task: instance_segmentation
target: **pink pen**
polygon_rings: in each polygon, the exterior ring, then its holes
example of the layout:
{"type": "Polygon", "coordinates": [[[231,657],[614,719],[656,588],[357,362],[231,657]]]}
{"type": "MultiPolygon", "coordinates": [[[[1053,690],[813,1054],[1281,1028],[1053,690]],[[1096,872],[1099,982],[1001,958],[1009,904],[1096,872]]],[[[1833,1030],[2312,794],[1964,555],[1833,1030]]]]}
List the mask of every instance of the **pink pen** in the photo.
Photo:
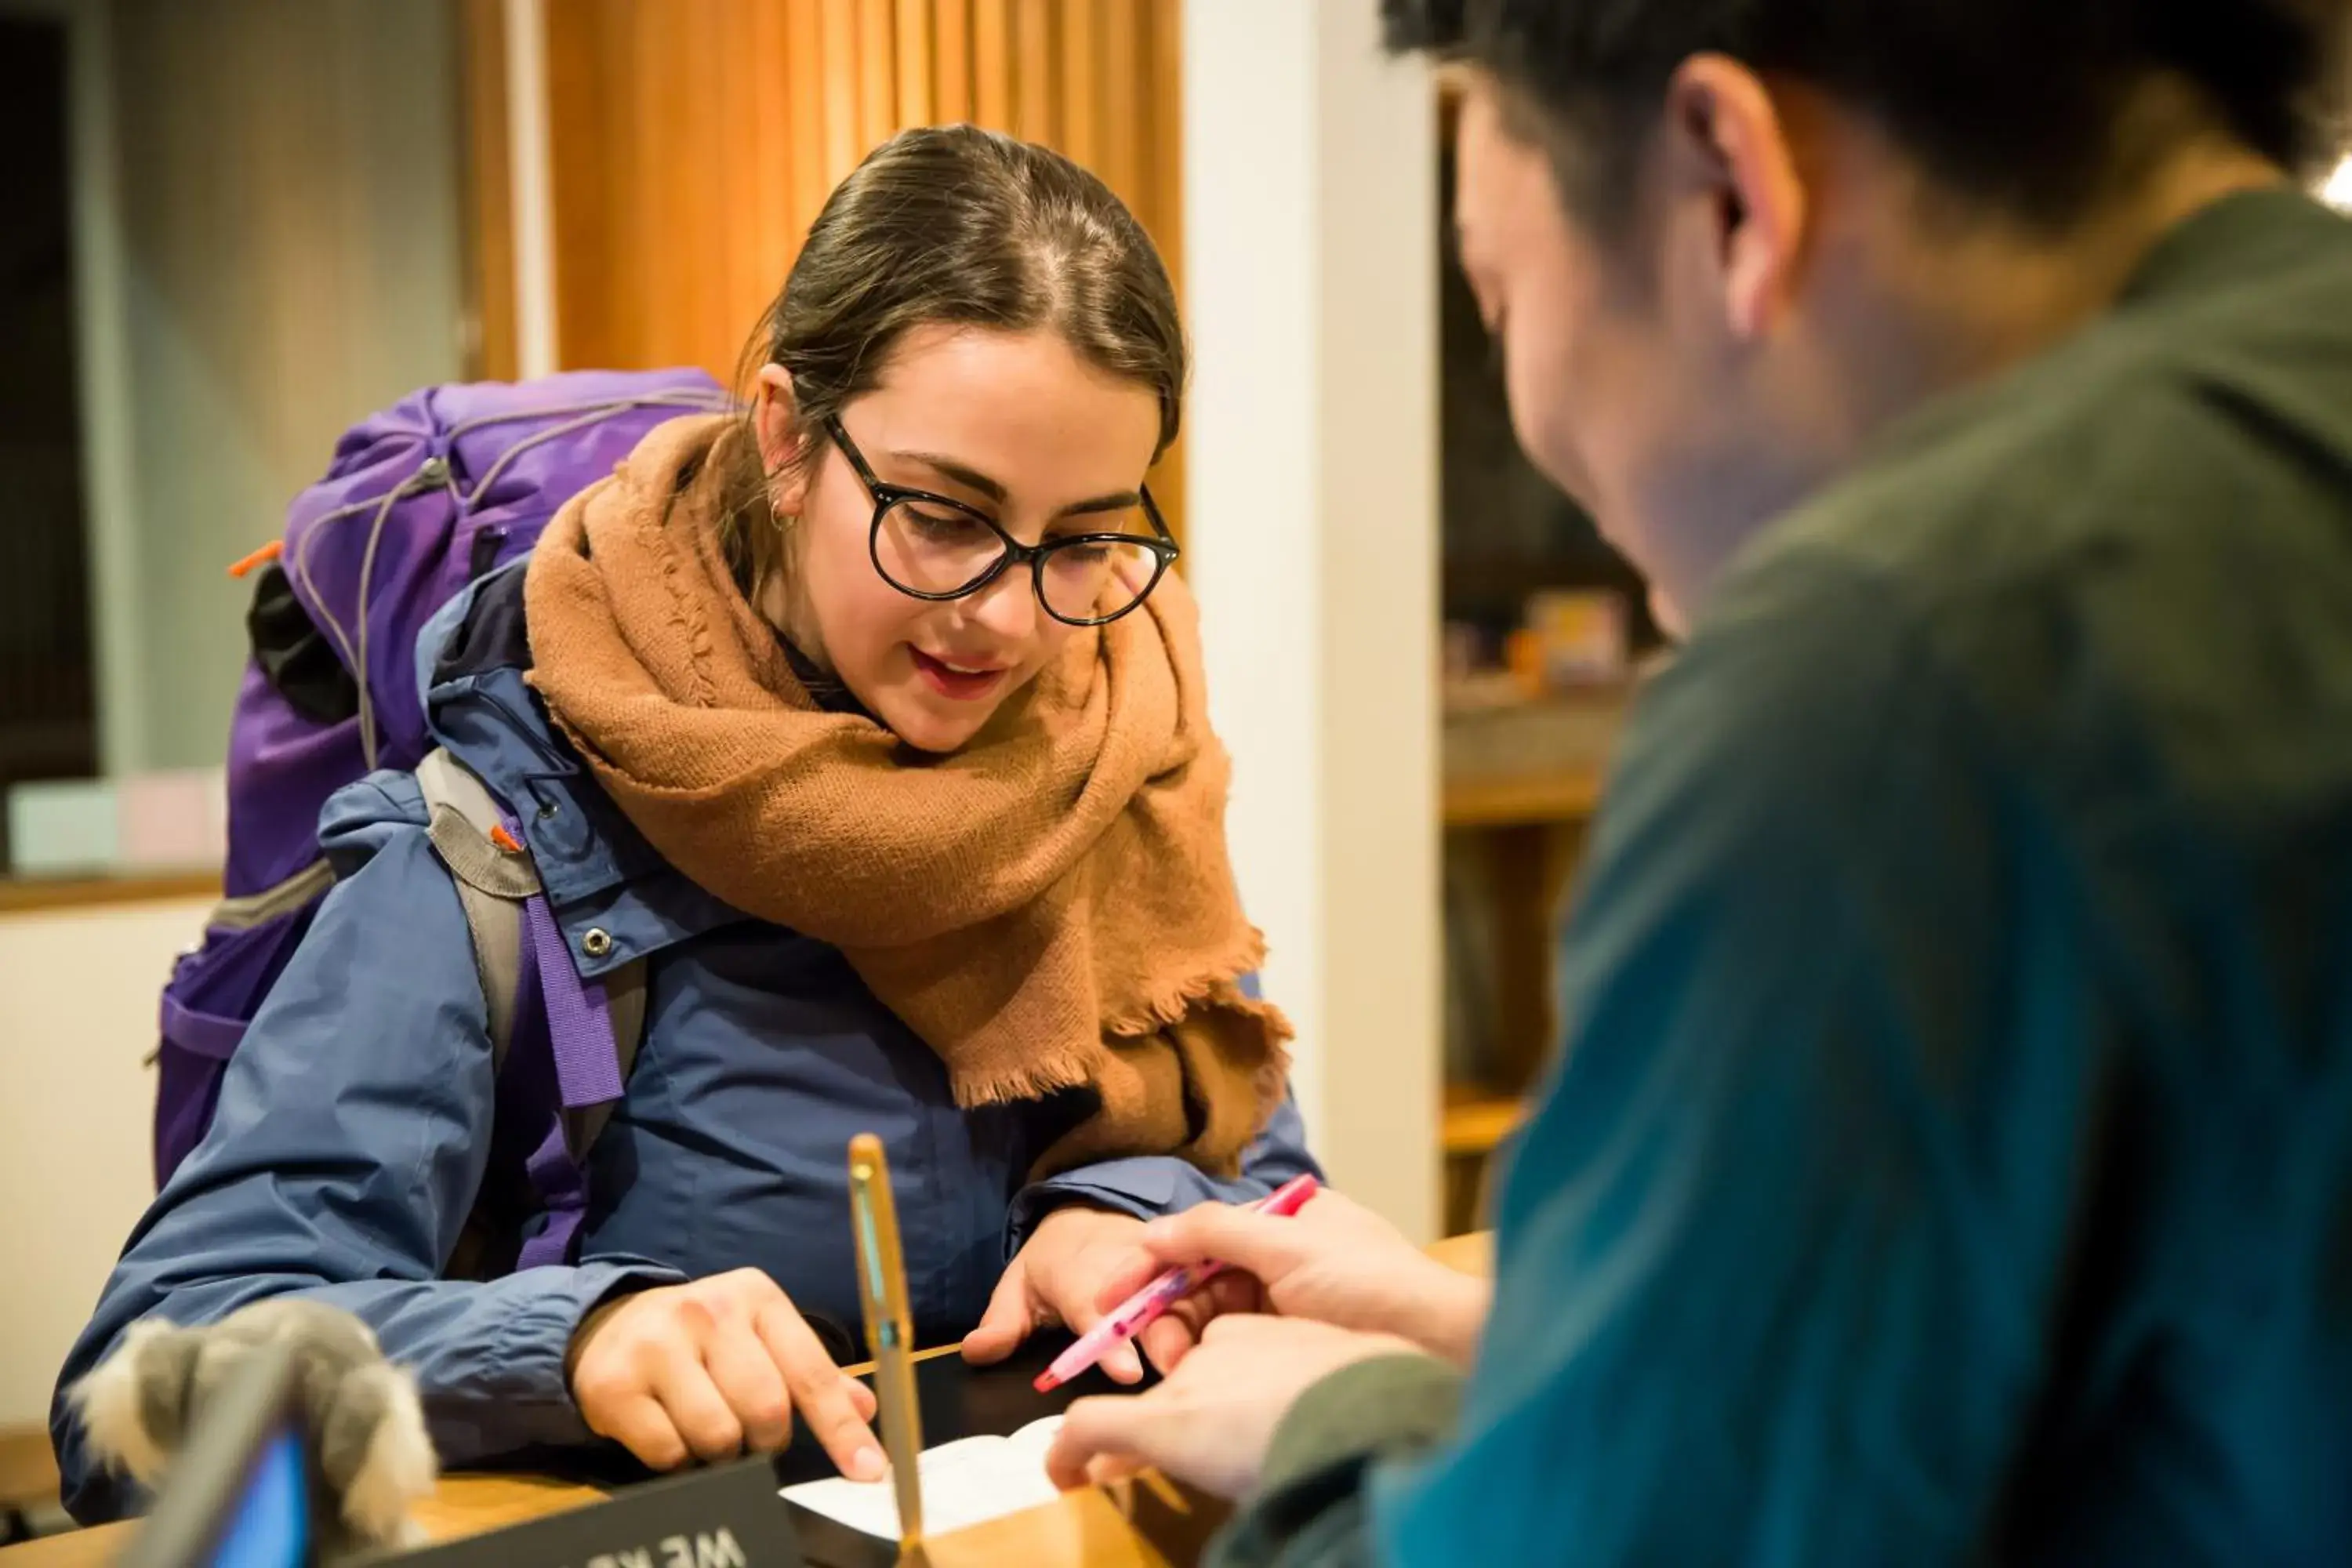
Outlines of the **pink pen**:
{"type": "MultiPolygon", "coordinates": [[[[1228,1268],[1223,1261],[1210,1260],[1197,1266],[1181,1266],[1166,1270],[1127,1299],[1054,1360],[1033,1384],[1039,1393],[1048,1392],[1090,1369],[1116,1344],[1140,1332],[1182,1298],[1228,1268]]],[[[1277,1216],[1294,1215],[1319,1189],[1314,1175],[1306,1173],[1292,1180],[1250,1207],[1255,1211],[1277,1216]]]]}

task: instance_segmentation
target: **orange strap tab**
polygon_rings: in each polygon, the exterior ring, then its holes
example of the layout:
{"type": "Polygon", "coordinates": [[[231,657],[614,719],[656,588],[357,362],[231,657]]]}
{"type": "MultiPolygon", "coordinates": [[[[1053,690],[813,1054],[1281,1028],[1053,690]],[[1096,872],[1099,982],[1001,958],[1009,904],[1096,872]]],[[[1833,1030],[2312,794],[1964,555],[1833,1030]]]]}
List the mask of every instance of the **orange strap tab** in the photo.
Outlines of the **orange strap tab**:
{"type": "Polygon", "coordinates": [[[509,853],[522,853],[524,847],[513,836],[503,824],[494,825],[488,836],[497,847],[509,853]]]}
{"type": "Polygon", "coordinates": [[[227,573],[232,578],[241,580],[261,567],[279,559],[283,551],[283,539],[275,539],[227,567],[227,573]]]}

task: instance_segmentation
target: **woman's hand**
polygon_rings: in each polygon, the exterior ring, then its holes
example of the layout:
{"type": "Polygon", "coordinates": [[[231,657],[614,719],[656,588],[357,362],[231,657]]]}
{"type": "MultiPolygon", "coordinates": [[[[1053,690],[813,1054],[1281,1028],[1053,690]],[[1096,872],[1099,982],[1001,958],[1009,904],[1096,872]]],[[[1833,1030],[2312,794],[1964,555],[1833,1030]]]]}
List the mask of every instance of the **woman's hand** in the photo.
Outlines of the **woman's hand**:
{"type": "MultiPolygon", "coordinates": [[[[1037,1328],[1058,1324],[1083,1334],[1128,1292],[1106,1295],[1106,1280],[1133,1276],[1139,1268],[1145,1279],[1157,1270],[1139,1247],[1144,1223],[1126,1215],[1071,1205],[1055,1210],[1040,1222],[1005,1271],[979,1325],[965,1339],[962,1349],[967,1361],[983,1364],[1003,1360],[1037,1328]]],[[[1142,1367],[1133,1342],[1123,1342],[1112,1348],[1098,1363],[1115,1382],[1134,1383],[1141,1380],[1142,1367]]]]}
{"type": "Polygon", "coordinates": [[[1223,1259],[1229,1270],[1178,1304],[1146,1333],[1145,1345],[1162,1372],[1173,1372],[1213,1319],[1238,1311],[1313,1319],[1349,1330],[1397,1336],[1448,1362],[1467,1366],[1491,1300],[1490,1284],[1431,1259],[1379,1215],[1327,1188],[1286,1219],[1223,1205],[1204,1205],[1151,1223],[1140,1235],[1140,1258],[1103,1281],[1097,1305],[1106,1311],[1165,1268],[1223,1259]]]}
{"type": "Polygon", "coordinates": [[[856,1479],[879,1479],[887,1465],[867,1424],[876,1411],[873,1392],[841,1372],[780,1287],[761,1269],[745,1268],[681,1285],[652,1289],[610,1300],[590,1313],[574,1335],[568,1368],[573,1395],[592,1432],[622,1442],[641,1461],[658,1471],[677,1468],[691,1459],[712,1462],[786,1447],[795,1409],[843,1473],[856,1479]]]}
{"type": "Polygon", "coordinates": [[[1148,1466],[1230,1500],[1255,1489],[1276,1428],[1302,1394],[1345,1365],[1385,1355],[1418,1353],[1411,1343],[1390,1336],[1361,1333],[1305,1320],[1235,1314],[1211,1323],[1199,1345],[1163,1383],[1142,1395],[1086,1398],[1071,1405],[1046,1459],[1049,1475],[1065,1489],[1118,1479],[1148,1466]]]}

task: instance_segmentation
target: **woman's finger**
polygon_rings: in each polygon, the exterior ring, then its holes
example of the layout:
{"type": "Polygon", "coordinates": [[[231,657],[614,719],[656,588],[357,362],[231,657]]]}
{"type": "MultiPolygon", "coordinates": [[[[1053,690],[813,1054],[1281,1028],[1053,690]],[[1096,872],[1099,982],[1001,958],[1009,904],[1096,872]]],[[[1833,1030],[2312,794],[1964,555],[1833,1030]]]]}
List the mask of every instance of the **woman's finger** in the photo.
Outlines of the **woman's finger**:
{"type": "Polygon", "coordinates": [[[845,1476],[860,1480],[878,1479],[887,1468],[881,1449],[837,1367],[803,1319],[781,1300],[763,1308],[755,1316],[756,1329],[784,1379],[800,1417],[845,1476]]]}
{"type": "Polygon", "coordinates": [[[1268,1311],[1262,1287],[1252,1275],[1227,1272],[1172,1305],[1166,1315],[1147,1329],[1139,1339],[1142,1349],[1162,1374],[1170,1373],[1196,1345],[1208,1324],[1222,1316],[1268,1311]]]}
{"type": "Polygon", "coordinates": [[[688,1447],[659,1402],[648,1392],[604,1405],[589,1426],[598,1435],[620,1443],[641,1462],[656,1471],[672,1471],[685,1465],[690,1457],[688,1447]]]}
{"type": "Polygon", "coordinates": [[[1107,1313],[1156,1279],[1168,1267],[1150,1254],[1139,1251],[1132,1254],[1129,1260],[1106,1276],[1096,1290],[1092,1304],[1097,1313],[1107,1313]]]}
{"type": "Polygon", "coordinates": [[[642,1352],[647,1357],[646,1380],[652,1392],[693,1457],[707,1463],[735,1458],[742,1449],[744,1428],[705,1366],[698,1346],[680,1332],[649,1342],[642,1352]]]}
{"type": "Polygon", "coordinates": [[[966,1360],[985,1365],[1004,1359],[1024,1340],[1034,1324],[1024,1264],[1018,1257],[1003,1273],[980,1321],[962,1342],[962,1352],[966,1360]]]}
{"type": "Polygon", "coordinates": [[[1177,1309],[1171,1309],[1169,1314],[1149,1325],[1138,1338],[1139,1345],[1152,1365],[1164,1375],[1174,1369],[1196,1341],[1197,1331],[1193,1323],[1177,1309]]]}
{"type": "Polygon", "coordinates": [[[703,1361],[714,1384],[739,1422],[744,1445],[756,1453],[782,1450],[791,1437],[792,1403],[784,1376],[748,1316],[716,1329],[703,1345],[703,1361]]]}
{"type": "Polygon", "coordinates": [[[1136,1340],[1129,1338],[1117,1342],[1103,1352],[1096,1364],[1114,1382],[1123,1384],[1132,1384],[1141,1382],[1144,1367],[1136,1340]]]}

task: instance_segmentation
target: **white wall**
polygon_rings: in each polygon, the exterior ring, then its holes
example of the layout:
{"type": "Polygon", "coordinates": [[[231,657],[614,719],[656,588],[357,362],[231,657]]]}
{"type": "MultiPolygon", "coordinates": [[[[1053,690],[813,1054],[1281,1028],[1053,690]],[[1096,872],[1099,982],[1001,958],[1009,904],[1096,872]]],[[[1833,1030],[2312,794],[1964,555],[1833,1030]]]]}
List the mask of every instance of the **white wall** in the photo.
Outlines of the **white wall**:
{"type": "Polygon", "coordinates": [[[207,905],[175,901],[0,917],[0,1251],[9,1273],[0,1295],[0,1426],[45,1421],[56,1370],[87,1316],[122,1243],[152,1195],[150,1126],[154,1079],[142,1061],[153,1047],[157,995],[175,955],[200,934],[207,905]]]}
{"type": "Polygon", "coordinates": [[[1437,1230],[1440,1035],[1437,751],[1437,175],[1433,92],[1424,67],[1382,60],[1371,0],[1184,0],[1185,297],[1198,363],[1188,414],[1187,574],[1202,605],[1213,717],[1236,758],[1230,829],[1244,902],[1271,942],[1265,984],[1301,1030],[1295,1079],[1314,1140],[1338,1182],[1419,1237],[1437,1230]]]}

